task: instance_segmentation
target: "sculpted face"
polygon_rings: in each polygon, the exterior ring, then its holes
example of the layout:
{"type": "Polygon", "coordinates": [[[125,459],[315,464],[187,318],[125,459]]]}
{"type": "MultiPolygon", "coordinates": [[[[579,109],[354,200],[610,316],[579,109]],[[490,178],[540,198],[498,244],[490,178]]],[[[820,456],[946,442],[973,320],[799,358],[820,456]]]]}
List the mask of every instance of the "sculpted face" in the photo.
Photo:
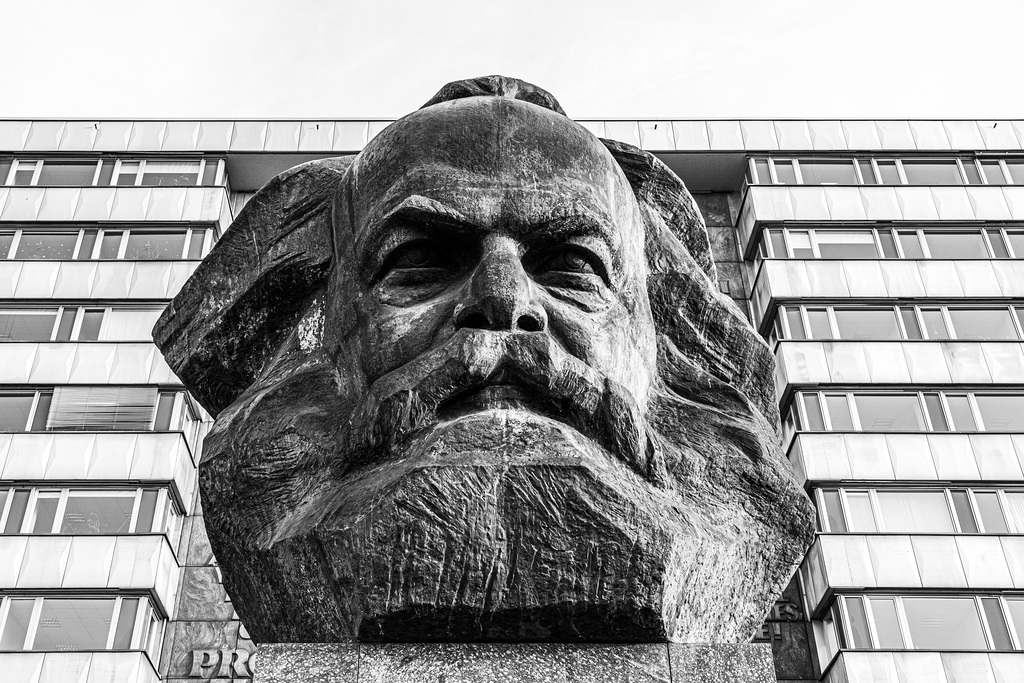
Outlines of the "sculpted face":
{"type": "Polygon", "coordinates": [[[685,187],[659,162],[640,150],[598,139],[563,115],[549,95],[524,83],[496,77],[448,85],[433,103],[386,128],[357,157],[316,162],[286,173],[260,191],[162,318],[154,337],[183,381],[218,419],[205,443],[200,482],[207,529],[235,607],[256,640],[266,642],[493,640],[734,642],[748,639],[792,574],[812,536],[811,508],[781,455],[770,353],[734,305],[717,291],[706,230],[685,187]]]}

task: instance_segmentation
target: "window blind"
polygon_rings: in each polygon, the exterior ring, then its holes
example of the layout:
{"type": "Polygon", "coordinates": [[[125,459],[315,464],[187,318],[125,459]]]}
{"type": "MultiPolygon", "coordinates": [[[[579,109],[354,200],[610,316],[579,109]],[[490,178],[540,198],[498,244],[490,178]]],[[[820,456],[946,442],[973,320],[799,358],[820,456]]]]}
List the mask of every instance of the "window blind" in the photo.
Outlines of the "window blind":
{"type": "Polygon", "coordinates": [[[151,429],[157,398],[157,390],[153,387],[130,387],[101,386],[97,387],[55,387],[52,403],[46,426],[46,430],[57,430],[104,431],[108,430],[137,431],[151,429]]]}

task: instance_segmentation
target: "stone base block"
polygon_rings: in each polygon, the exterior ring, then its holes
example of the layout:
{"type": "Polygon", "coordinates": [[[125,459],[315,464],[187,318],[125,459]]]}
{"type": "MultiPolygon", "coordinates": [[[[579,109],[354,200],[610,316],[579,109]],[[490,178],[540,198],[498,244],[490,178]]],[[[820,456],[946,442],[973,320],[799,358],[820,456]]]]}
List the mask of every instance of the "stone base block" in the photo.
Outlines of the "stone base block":
{"type": "Polygon", "coordinates": [[[260,644],[255,655],[254,683],[708,683],[776,683],[770,646],[764,644],[542,644],[520,643],[414,643],[354,644],[260,644]]]}

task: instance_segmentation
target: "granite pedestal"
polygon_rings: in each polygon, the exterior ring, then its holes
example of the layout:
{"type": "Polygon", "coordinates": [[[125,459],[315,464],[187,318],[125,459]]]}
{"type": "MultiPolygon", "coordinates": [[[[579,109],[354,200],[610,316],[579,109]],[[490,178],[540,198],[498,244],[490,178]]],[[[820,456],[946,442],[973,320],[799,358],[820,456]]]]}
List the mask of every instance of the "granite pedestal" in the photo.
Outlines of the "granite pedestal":
{"type": "Polygon", "coordinates": [[[776,683],[770,646],[762,644],[555,644],[496,643],[392,643],[388,644],[265,644],[257,647],[253,683],[707,683],[776,683]]]}

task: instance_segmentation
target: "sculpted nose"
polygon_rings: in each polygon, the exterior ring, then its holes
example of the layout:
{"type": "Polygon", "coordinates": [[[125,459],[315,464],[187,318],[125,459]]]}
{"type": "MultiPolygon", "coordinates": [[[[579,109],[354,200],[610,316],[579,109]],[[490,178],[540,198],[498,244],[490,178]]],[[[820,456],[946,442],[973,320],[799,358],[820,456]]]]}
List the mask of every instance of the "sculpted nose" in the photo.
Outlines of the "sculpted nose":
{"type": "Polygon", "coordinates": [[[535,332],[545,330],[547,326],[547,317],[544,310],[535,299],[536,286],[527,275],[515,250],[510,248],[489,248],[469,281],[465,299],[455,309],[455,325],[457,329],[468,328],[502,331],[520,331],[535,332]]]}

